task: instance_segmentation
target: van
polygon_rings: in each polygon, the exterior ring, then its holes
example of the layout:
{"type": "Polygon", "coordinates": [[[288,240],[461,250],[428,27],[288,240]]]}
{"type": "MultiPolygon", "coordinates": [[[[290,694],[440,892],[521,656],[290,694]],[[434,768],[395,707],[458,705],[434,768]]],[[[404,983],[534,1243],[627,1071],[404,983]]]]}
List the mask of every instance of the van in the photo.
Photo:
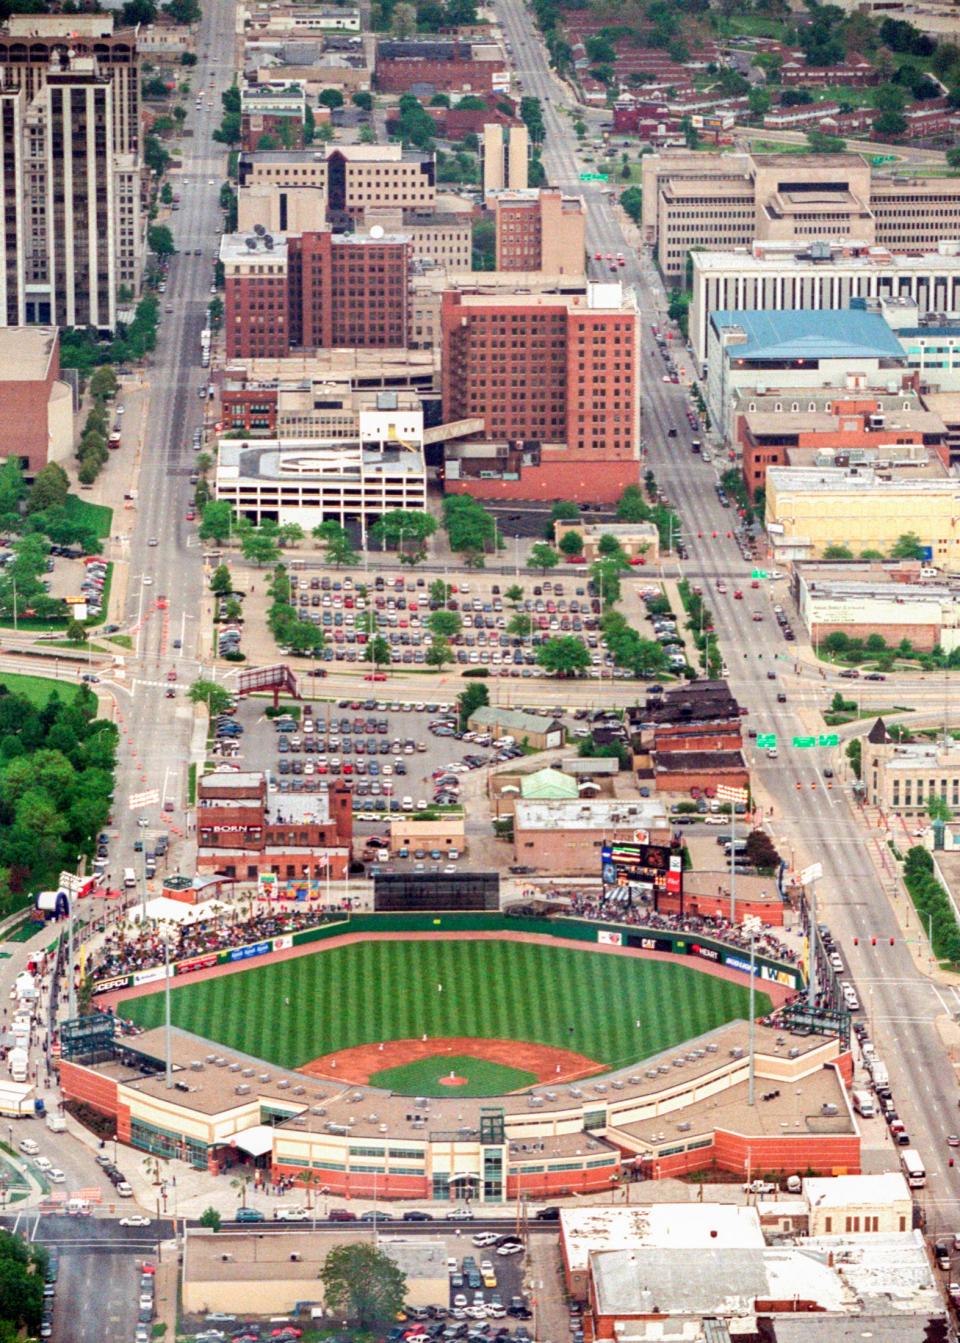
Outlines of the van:
{"type": "Polygon", "coordinates": [[[134,889],[136,886],[136,878],[134,869],[130,867],[126,867],[124,870],[123,884],[126,889],[134,889]]]}
{"type": "Polygon", "coordinates": [[[854,1090],[852,1094],[852,1101],[855,1112],[862,1117],[867,1118],[875,1117],[876,1113],[876,1108],[874,1100],[871,1094],[864,1090],[854,1090]]]}
{"type": "Polygon", "coordinates": [[[264,1213],[257,1209],[245,1207],[238,1209],[235,1219],[236,1223],[248,1223],[263,1222],[265,1219],[264,1213]]]}

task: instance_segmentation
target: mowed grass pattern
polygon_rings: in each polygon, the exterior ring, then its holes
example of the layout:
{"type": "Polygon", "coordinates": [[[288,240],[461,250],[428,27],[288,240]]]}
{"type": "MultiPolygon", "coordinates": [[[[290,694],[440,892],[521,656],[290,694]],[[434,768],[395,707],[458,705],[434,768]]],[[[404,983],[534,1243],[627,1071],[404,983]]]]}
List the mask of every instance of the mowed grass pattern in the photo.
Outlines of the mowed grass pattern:
{"type": "Polygon", "coordinates": [[[505,1094],[525,1089],[535,1084],[537,1079],[535,1074],[471,1056],[438,1056],[383,1070],[370,1075],[370,1084],[404,1095],[441,1097],[448,1096],[480,1097],[505,1094]],[[452,1070],[465,1081],[455,1086],[445,1085],[442,1079],[452,1070]]]}
{"type": "MultiPolygon", "coordinates": [[[[185,985],[172,992],[173,1024],[228,1047],[285,1067],[295,1067],[327,1053],[363,1043],[427,1036],[518,1039],[570,1049],[615,1068],[681,1042],[734,1018],[747,1018],[749,999],[748,987],[672,963],[511,941],[435,941],[371,940],[185,985]]],[[[162,992],[124,1002],[120,1013],[147,1028],[163,1024],[162,992]]],[[[756,993],[757,1015],[771,1010],[767,994],[756,993]]]]}

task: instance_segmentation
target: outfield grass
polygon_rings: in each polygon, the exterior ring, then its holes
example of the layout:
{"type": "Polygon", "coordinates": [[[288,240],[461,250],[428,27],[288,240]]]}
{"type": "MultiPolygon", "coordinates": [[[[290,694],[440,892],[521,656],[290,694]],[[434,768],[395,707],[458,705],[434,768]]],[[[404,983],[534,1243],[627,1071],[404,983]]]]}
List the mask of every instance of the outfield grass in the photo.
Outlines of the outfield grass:
{"type": "Polygon", "coordinates": [[[0,683],[12,693],[25,696],[36,707],[41,708],[45,705],[55,691],[64,703],[71,702],[78,692],[80,686],[57,679],[11,673],[1,673],[0,683]]]}
{"type": "MultiPolygon", "coordinates": [[[[570,1049],[615,1068],[698,1035],[733,1018],[747,1017],[749,996],[745,986],[672,963],[511,941],[367,941],[185,985],[172,992],[173,1023],[200,1036],[285,1067],[296,1067],[322,1055],[355,1045],[397,1039],[458,1036],[519,1039],[570,1049]]],[[[163,994],[134,998],[123,1005],[123,1015],[148,1028],[163,1023],[163,994]]],[[[768,996],[757,992],[757,1015],[771,1010],[768,996]]]]}
{"type": "Polygon", "coordinates": [[[475,1057],[456,1055],[423,1059],[371,1074],[369,1084],[407,1095],[425,1095],[435,1097],[479,1097],[505,1094],[530,1087],[536,1082],[536,1074],[475,1057]],[[464,1084],[453,1086],[444,1085],[442,1079],[452,1071],[458,1076],[466,1079],[464,1084]]]}

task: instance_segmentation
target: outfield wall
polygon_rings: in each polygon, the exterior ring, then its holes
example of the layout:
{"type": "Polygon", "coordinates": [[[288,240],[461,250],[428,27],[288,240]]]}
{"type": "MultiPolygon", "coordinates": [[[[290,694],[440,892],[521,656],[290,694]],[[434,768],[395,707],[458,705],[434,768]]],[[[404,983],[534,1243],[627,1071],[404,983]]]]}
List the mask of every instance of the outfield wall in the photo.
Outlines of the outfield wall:
{"type": "MultiPolygon", "coordinates": [[[[603,924],[568,918],[511,917],[479,913],[385,914],[355,914],[317,927],[181,960],[170,967],[175,978],[220,965],[235,965],[277,952],[350,933],[471,932],[533,933],[560,939],[625,947],[634,950],[688,956],[749,975],[748,953],[717,939],[629,925],[603,924]]],[[[757,979],[793,990],[803,988],[803,974],[800,966],[758,955],[755,962],[757,979]]],[[[95,995],[163,981],[165,972],[161,965],[147,970],[96,980],[95,995]]]]}

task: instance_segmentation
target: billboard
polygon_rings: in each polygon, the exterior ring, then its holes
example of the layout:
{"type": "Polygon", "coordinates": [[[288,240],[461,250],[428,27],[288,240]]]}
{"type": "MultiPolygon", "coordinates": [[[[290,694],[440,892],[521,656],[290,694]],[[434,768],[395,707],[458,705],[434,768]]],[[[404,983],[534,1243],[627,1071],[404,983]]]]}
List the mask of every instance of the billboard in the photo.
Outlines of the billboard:
{"type": "Polygon", "coordinates": [[[680,851],[667,846],[632,842],[615,842],[604,844],[601,851],[602,877],[605,899],[616,890],[634,892],[642,896],[652,896],[655,908],[659,896],[665,894],[682,897],[682,857],[680,851]]]}
{"type": "Polygon", "coordinates": [[[426,873],[420,874],[381,874],[374,878],[374,910],[378,912],[457,911],[498,911],[500,906],[499,873],[491,872],[426,873]]]}

